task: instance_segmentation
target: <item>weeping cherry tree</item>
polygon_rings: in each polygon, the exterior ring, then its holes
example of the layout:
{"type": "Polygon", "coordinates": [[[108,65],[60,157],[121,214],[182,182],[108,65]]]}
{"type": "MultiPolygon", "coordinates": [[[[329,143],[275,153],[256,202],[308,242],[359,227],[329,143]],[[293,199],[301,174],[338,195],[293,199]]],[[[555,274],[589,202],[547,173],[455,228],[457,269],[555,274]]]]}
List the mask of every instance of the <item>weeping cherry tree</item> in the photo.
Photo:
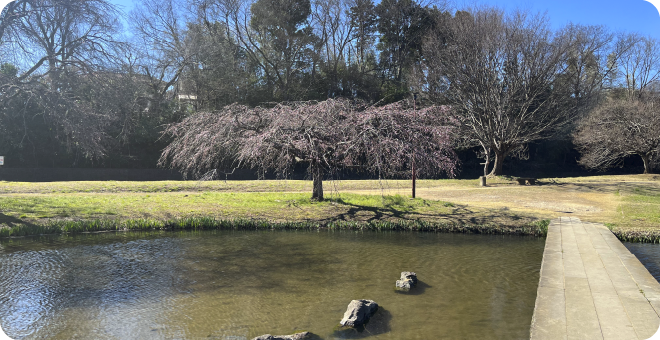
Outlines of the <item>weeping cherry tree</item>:
{"type": "Polygon", "coordinates": [[[452,177],[456,171],[457,159],[452,147],[451,131],[455,125],[449,116],[448,108],[437,106],[415,110],[404,101],[380,107],[368,106],[361,102],[338,99],[330,99],[320,102],[302,102],[280,103],[271,108],[258,107],[252,108],[236,104],[229,105],[218,111],[195,114],[176,124],[170,125],[164,132],[173,138],[171,144],[165,148],[159,162],[160,166],[169,166],[189,175],[197,176],[231,162],[236,167],[247,166],[264,171],[275,171],[283,177],[287,176],[298,163],[308,164],[307,170],[313,181],[313,199],[323,200],[323,179],[345,168],[368,172],[384,178],[409,174],[411,163],[414,158],[416,175],[429,176],[444,173],[452,177]]]}

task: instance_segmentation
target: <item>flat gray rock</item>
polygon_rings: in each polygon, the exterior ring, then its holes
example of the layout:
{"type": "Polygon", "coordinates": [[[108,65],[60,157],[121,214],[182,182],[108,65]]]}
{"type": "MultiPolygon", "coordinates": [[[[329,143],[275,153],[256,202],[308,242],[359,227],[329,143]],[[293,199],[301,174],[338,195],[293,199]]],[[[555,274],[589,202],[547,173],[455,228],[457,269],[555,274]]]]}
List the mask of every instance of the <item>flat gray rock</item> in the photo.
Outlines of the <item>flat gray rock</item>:
{"type": "Polygon", "coordinates": [[[345,327],[358,327],[368,322],[368,321],[378,308],[378,304],[371,300],[352,300],[349,304],[346,311],[340,324],[345,327]]]}

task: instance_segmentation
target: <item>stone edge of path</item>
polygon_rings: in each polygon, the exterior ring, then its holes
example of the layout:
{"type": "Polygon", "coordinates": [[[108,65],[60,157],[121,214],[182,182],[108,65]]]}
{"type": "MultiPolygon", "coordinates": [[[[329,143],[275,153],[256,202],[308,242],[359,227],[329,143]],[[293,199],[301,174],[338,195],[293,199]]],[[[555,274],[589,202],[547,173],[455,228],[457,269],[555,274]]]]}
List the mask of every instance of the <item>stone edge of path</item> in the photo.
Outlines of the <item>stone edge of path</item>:
{"type": "Polygon", "coordinates": [[[655,334],[660,324],[660,284],[628,249],[602,224],[583,222],[576,218],[562,217],[551,221],[545,245],[534,312],[530,329],[530,338],[535,340],[550,339],[646,339],[655,334]]]}

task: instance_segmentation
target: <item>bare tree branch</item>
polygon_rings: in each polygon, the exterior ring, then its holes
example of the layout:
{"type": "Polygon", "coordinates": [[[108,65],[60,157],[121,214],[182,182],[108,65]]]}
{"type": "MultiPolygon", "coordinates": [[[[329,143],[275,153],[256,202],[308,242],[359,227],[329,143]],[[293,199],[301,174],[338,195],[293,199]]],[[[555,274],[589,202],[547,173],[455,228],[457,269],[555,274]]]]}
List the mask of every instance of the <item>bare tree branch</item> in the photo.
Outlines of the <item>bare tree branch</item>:
{"type": "Polygon", "coordinates": [[[455,123],[449,117],[447,107],[432,107],[419,110],[414,110],[403,103],[397,103],[382,107],[368,107],[360,102],[330,99],[320,102],[295,102],[278,104],[271,108],[256,107],[252,108],[235,104],[213,113],[202,113],[186,118],[180,123],[169,126],[165,133],[173,137],[173,141],[164,151],[159,162],[160,166],[170,166],[183,172],[197,176],[227,163],[244,164],[263,171],[273,170],[285,178],[295,165],[301,162],[308,164],[308,170],[314,181],[313,198],[323,200],[322,180],[328,175],[347,167],[360,169],[385,177],[399,175],[409,169],[413,156],[417,165],[416,170],[422,175],[433,175],[444,172],[451,176],[455,175],[457,159],[451,148],[451,130],[455,123]]]}

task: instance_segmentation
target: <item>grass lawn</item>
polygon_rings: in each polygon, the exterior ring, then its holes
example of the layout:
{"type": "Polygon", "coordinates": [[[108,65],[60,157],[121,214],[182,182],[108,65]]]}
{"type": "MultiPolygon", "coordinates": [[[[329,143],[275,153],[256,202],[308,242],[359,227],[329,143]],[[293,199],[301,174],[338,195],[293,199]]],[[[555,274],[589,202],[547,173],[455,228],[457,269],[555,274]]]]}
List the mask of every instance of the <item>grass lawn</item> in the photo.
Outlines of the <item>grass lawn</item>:
{"type": "Polygon", "coordinates": [[[450,203],[421,199],[411,200],[398,196],[387,196],[383,197],[370,195],[344,194],[340,198],[331,198],[323,202],[312,201],[307,193],[252,192],[242,193],[205,191],[203,192],[141,193],[127,192],[109,194],[105,193],[29,194],[13,194],[0,198],[0,210],[8,217],[32,220],[69,218],[88,219],[107,218],[134,219],[143,218],[166,219],[196,216],[207,216],[219,218],[241,218],[264,219],[276,221],[306,221],[359,220],[401,218],[418,219],[435,219],[454,214],[455,209],[450,203]]]}
{"type": "Polygon", "coordinates": [[[479,187],[476,180],[418,180],[417,199],[410,200],[410,181],[386,181],[370,180],[325,182],[326,202],[311,202],[311,181],[208,181],[118,182],[114,181],[94,182],[64,182],[40,183],[0,182],[0,224],[6,228],[22,224],[43,224],[56,221],[108,219],[117,220],[151,219],[160,220],[205,217],[221,219],[251,219],[287,222],[327,223],[333,221],[423,221],[461,225],[502,225],[514,227],[529,225],[535,221],[563,216],[575,216],[587,221],[606,223],[615,230],[660,233],[660,175],[631,175],[541,179],[536,186],[522,186],[505,178],[490,179],[487,187],[479,187]]]}

